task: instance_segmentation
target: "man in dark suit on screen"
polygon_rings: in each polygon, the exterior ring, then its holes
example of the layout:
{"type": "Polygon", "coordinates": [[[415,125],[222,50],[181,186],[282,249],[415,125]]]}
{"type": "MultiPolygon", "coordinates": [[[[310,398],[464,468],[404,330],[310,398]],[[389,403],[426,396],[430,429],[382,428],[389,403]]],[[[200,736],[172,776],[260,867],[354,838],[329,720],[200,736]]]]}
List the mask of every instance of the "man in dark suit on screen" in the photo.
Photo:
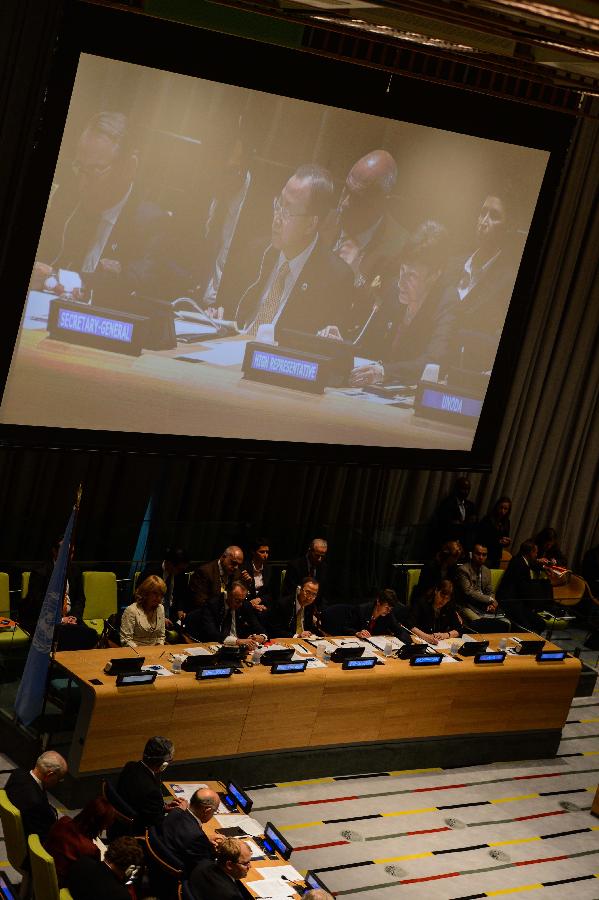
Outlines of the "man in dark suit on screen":
{"type": "Polygon", "coordinates": [[[19,809],[26,837],[33,833],[38,834],[42,842],[57,819],[57,812],[48,800],[47,791],[57,785],[64,777],[67,771],[67,763],[61,755],[53,751],[47,751],[39,756],[33,769],[29,772],[19,769],[13,770],[6,784],[6,792],[11,803],[19,809]]]}
{"type": "Polygon", "coordinates": [[[240,298],[235,318],[239,327],[251,337],[255,336],[260,325],[274,325],[276,335],[282,328],[315,334],[333,324],[343,325],[353,286],[353,276],[349,266],[324,246],[319,235],[320,224],[332,207],[334,188],[331,174],[318,165],[302,165],[287,182],[274,202],[270,244],[263,253],[255,279],[240,298]]]}
{"type": "Polygon", "coordinates": [[[219,797],[215,792],[207,788],[200,788],[192,796],[187,809],[173,809],[155,829],[155,833],[164,846],[180,861],[188,877],[194,866],[201,860],[214,858],[215,848],[201,826],[213,817],[219,806],[219,797]]]}

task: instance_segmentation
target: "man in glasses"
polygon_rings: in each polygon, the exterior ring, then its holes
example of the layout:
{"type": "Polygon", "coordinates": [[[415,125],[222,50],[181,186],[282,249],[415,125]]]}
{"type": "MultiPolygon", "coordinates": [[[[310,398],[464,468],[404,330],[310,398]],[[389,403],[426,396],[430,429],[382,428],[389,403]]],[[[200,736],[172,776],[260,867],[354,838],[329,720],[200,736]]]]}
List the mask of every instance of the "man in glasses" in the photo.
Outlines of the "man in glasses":
{"type": "Polygon", "coordinates": [[[60,180],[49,202],[31,282],[32,289],[48,288],[59,294],[65,291],[59,280],[61,269],[78,272],[83,285],[78,293],[88,298],[92,289],[95,304],[114,305],[114,298],[129,297],[132,291],[157,297],[169,297],[173,290],[167,285],[175,273],[165,255],[171,226],[170,215],[153,203],[140,199],[137,181],[139,154],[125,115],[120,112],[100,112],[91,118],[79,138],[69,172],[60,166],[56,176],[60,180]]]}
{"type": "Polygon", "coordinates": [[[197,864],[191,875],[189,885],[192,895],[203,900],[240,900],[248,895],[240,881],[248,876],[251,864],[252,852],[248,844],[244,841],[233,838],[226,838],[220,842],[216,851],[216,861],[205,860],[197,864]]]}
{"type": "Polygon", "coordinates": [[[282,596],[277,602],[273,603],[270,611],[269,632],[269,637],[303,637],[308,638],[321,633],[318,612],[316,605],[319,589],[319,584],[314,578],[307,576],[293,592],[282,596]]]}
{"type": "Polygon", "coordinates": [[[272,325],[276,330],[285,328],[314,334],[331,323],[343,321],[343,312],[352,289],[352,272],[344,261],[323,246],[319,233],[321,224],[333,206],[334,183],[328,171],[318,165],[302,165],[290,178],[274,201],[270,243],[262,257],[256,279],[245,291],[238,305],[236,315],[237,324],[251,337],[257,335],[260,325],[272,325]]]}

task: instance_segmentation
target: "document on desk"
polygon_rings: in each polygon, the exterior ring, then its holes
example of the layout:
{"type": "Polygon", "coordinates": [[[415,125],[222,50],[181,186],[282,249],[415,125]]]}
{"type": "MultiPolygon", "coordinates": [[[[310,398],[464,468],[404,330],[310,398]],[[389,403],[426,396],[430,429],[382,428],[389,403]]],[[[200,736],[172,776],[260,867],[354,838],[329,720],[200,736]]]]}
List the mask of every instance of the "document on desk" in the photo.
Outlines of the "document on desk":
{"type": "Polygon", "coordinates": [[[172,677],[174,674],[163,666],[158,664],[148,665],[142,666],[142,672],[155,672],[157,676],[167,676],[172,677]]]}
{"type": "Polygon", "coordinates": [[[394,636],[373,636],[368,641],[381,651],[383,652],[387,643],[391,643],[393,650],[397,650],[404,646],[404,643],[394,636]]]}
{"type": "Polygon", "coordinates": [[[303,877],[292,865],[282,865],[275,867],[256,867],[256,872],[260,874],[264,879],[278,879],[276,880],[286,879],[293,882],[303,882],[303,877]]]}
{"type": "Polygon", "coordinates": [[[193,647],[186,650],[187,655],[192,656],[210,656],[214,654],[208,649],[203,647],[193,647]]]}
{"type": "Polygon", "coordinates": [[[238,827],[247,835],[255,837],[261,836],[264,832],[264,827],[258,821],[251,817],[243,814],[229,813],[225,815],[221,815],[220,811],[215,817],[215,821],[223,828],[231,828],[238,827]]]}
{"type": "Polygon", "coordinates": [[[202,350],[180,356],[176,358],[188,361],[203,362],[219,366],[240,366],[244,358],[247,341],[241,340],[219,340],[211,343],[207,346],[203,347],[202,350]]]}
{"type": "MultiPolygon", "coordinates": [[[[251,889],[257,898],[271,898],[271,900],[284,900],[295,896],[295,887],[282,879],[275,879],[271,878],[250,882],[246,882],[247,887],[251,889]]],[[[270,869],[266,871],[272,872],[274,870],[270,869]]]]}
{"type": "Polygon", "coordinates": [[[326,663],[319,659],[315,657],[306,657],[305,654],[299,654],[296,651],[290,661],[295,662],[306,661],[306,669],[312,669],[327,668],[326,663]]]}

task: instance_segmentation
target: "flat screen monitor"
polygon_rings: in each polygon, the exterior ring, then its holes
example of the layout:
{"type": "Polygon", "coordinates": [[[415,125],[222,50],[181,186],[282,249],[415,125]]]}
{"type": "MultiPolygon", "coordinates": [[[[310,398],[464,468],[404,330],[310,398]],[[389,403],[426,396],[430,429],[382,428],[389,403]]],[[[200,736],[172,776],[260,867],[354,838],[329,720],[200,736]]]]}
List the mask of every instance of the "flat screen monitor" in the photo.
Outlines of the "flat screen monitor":
{"type": "MultiPolygon", "coordinates": [[[[378,73],[240,39],[145,20],[109,10],[77,11],[87,24],[56,57],[69,64],[48,95],[57,119],[44,122],[41,138],[47,180],[26,229],[31,244],[16,303],[21,313],[0,410],[7,440],[49,429],[58,441],[185,441],[185,446],[226,446],[244,453],[282,448],[288,454],[417,462],[472,460],[492,443],[506,381],[496,374],[498,358],[508,361],[506,324],[525,249],[550,156],[540,130],[524,125],[523,111],[498,114],[493,98],[483,98],[489,115],[480,118],[481,99],[466,93],[449,99],[450,116],[436,87],[409,82],[395,96],[376,89],[378,73]],[[257,53],[266,65],[254,66],[257,53]]],[[[513,314],[517,326],[525,313],[525,304],[513,314]]]]}

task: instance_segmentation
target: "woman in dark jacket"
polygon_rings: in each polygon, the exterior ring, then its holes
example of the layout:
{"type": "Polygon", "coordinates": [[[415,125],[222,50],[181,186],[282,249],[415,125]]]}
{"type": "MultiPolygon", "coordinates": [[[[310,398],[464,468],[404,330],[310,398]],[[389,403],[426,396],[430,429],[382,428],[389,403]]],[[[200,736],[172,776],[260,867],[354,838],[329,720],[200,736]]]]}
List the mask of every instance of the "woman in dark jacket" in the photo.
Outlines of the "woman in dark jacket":
{"type": "Polygon", "coordinates": [[[421,598],[416,602],[413,612],[413,631],[417,636],[434,645],[443,640],[460,637],[463,630],[463,623],[453,601],[453,583],[445,578],[435,587],[431,589],[421,598]]]}

